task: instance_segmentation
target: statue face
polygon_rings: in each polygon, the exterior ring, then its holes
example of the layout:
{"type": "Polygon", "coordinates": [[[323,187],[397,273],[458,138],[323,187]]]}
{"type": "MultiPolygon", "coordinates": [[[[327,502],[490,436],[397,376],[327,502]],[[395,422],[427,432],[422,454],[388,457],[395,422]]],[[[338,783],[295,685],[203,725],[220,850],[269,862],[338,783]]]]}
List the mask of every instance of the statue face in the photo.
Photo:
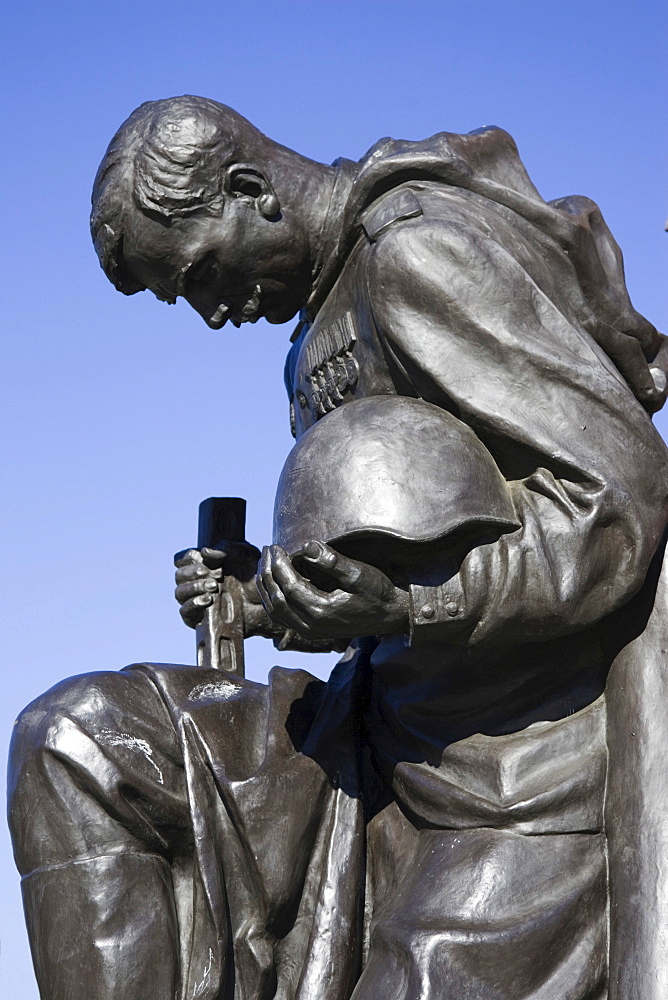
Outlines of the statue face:
{"type": "Polygon", "coordinates": [[[285,323],[302,307],[308,296],[310,281],[310,262],[306,235],[296,219],[286,212],[270,220],[263,215],[252,200],[229,198],[220,217],[197,215],[176,219],[168,226],[137,211],[126,233],[123,252],[127,268],[161,300],[174,301],[179,295],[184,297],[212,329],[220,329],[228,319],[237,325],[264,317],[271,323],[285,323]]]}

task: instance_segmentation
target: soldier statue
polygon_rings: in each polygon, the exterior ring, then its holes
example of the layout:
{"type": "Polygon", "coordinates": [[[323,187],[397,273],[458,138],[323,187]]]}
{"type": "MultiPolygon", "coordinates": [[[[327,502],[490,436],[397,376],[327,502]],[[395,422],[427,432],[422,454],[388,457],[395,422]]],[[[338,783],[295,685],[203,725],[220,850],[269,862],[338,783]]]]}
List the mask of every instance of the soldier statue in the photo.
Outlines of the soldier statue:
{"type": "Polygon", "coordinates": [[[166,303],[183,296],[211,328],[299,317],[285,369],[295,442],[278,485],[273,543],[260,551],[241,538],[222,537],[177,556],[177,595],[184,620],[195,628],[226,595],[234,595],[233,623],[245,636],[266,635],[281,647],[343,653],[327,684],[300,670],[274,668],[265,686],[203,662],[195,666],[145,664],[67,679],[25,709],[16,727],[11,760],[10,818],[40,992],[45,1000],[576,1000],[664,1000],[668,994],[667,590],[662,567],[668,512],[668,453],[650,418],[666,399],[666,339],[630,305],[619,249],[594,202],[579,196],[544,202],[529,178],[509,134],[493,127],[414,142],[383,139],[357,162],[316,163],[268,139],[236,112],[212,100],[187,96],[142,104],[118,130],[102,160],[93,191],[92,233],[100,263],[116,288],[128,296],[147,288],[166,303]]]}

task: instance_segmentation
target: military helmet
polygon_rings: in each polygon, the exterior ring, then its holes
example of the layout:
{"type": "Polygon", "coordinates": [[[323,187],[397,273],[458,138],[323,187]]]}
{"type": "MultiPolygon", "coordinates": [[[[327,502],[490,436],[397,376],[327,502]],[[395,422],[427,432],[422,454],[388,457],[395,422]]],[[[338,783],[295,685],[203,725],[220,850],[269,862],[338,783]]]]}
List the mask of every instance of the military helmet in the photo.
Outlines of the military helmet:
{"type": "Polygon", "coordinates": [[[325,541],[342,553],[371,562],[400,562],[416,548],[432,550],[463,536],[480,541],[519,528],[508,486],[488,450],[469,427],[447,411],[421,399],[383,394],[351,401],[325,415],[298,439],[287,459],[279,480],[274,511],[274,541],[294,555],[311,539],[325,541]]]}

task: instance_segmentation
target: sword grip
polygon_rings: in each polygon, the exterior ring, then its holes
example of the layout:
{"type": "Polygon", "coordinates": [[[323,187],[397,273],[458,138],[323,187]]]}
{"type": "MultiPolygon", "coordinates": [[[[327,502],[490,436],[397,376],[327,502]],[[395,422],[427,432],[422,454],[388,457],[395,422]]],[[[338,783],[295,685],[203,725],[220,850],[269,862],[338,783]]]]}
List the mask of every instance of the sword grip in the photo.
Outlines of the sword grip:
{"type": "MultiPolygon", "coordinates": [[[[225,576],[224,581],[212,605],[206,609],[203,619],[196,629],[197,664],[202,667],[223,670],[244,677],[244,640],[243,597],[239,583],[233,576],[225,576]]],[[[202,502],[199,507],[198,547],[215,547],[222,540],[245,542],[245,524],[246,502],[243,498],[213,497],[202,502]]]]}

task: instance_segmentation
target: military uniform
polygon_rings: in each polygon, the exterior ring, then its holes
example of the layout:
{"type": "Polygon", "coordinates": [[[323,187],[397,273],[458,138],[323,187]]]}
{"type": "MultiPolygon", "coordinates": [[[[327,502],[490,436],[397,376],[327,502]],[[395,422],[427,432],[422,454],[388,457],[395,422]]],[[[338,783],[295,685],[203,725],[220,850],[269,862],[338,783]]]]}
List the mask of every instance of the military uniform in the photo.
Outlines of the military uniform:
{"type": "MultiPolygon", "coordinates": [[[[359,178],[346,211],[349,244],[322,278],[288,360],[287,377],[296,437],[354,399],[391,394],[421,399],[447,410],[477,433],[508,483],[519,528],[470,548],[455,568],[434,559],[408,570],[411,634],[354,643],[326,686],[301,671],[273,671],[268,687],[198,668],[151,665],[66,682],[25,711],[16,736],[12,816],[34,926],[44,899],[96,897],[99,915],[81,962],[99,986],[95,998],[131,995],[145,968],[159,968],[158,995],[208,1000],[230,996],[284,1000],[460,1000],[585,1000],[660,996],[661,970],[651,969],[649,991],[633,993],[617,967],[643,967],[609,931],[610,905],[615,917],[618,853],[639,851],[611,825],[606,782],[619,810],[622,737],[611,731],[607,684],[613,675],[613,723],[620,725],[619,693],[639,662],[654,668],[663,618],[655,600],[668,507],[668,459],[649,418],[652,384],[629,386],[620,357],[651,337],[628,303],[616,364],[601,343],[621,293],[611,277],[604,302],[586,284],[585,251],[569,230],[571,209],[544,206],[503,137],[481,137],[441,137],[428,149],[381,145],[358,166],[341,165],[359,178]],[[141,881],[172,948],[166,961],[152,947],[150,922],[141,940],[124,940],[115,917],[129,886],[141,881]],[[110,979],[103,949],[112,924],[137,978],[130,983],[110,979]]],[[[57,970],[67,931],[34,948],[45,994],[59,1000],[75,987],[57,970]]],[[[631,773],[651,769],[658,789],[650,739],[631,773]]],[[[629,824],[642,824],[644,804],[631,793],[629,824]]],[[[648,711],[641,698],[627,724],[648,711]]],[[[388,434],[410,435],[411,427],[388,427],[388,434]]]]}

